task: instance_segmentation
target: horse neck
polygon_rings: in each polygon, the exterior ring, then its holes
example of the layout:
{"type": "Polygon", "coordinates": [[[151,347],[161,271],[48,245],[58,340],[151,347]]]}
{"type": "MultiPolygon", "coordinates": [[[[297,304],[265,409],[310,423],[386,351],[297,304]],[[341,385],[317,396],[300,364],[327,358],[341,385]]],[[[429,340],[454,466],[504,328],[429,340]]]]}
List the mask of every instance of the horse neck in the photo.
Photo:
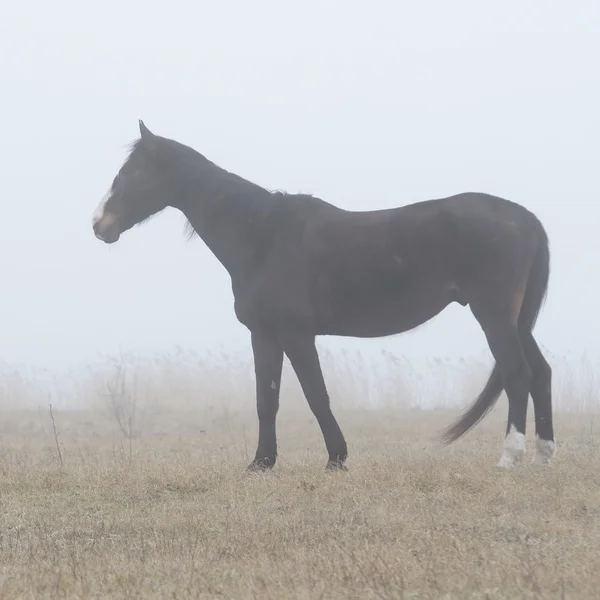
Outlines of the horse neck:
{"type": "Polygon", "coordinates": [[[266,229],[264,225],[265,219],[274,205],[272,195],[265,189],[228,172],[209,162],[199,171],[191,176],[188,181],[182,180],[182,191],[175,206],[181,210],[194,230],[233,277],[242,275],[256,258],[259,247],[265,243],[266,229]]]}

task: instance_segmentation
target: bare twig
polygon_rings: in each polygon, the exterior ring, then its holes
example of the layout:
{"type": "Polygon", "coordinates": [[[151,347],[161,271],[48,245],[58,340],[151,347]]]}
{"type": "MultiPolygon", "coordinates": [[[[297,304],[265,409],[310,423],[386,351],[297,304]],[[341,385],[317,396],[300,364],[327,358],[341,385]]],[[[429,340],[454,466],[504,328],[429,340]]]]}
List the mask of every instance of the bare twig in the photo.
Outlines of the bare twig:
{"type": "Polygon", "coordinates": [[[123,364],[117,364],[115,369],[116,371],[114,378],[107,383],[107,394],[110,413],[117,424],[123,435],[128,441],[129,449],[129,460],[132,461],[133,457],[134,440],[137,436],[136,428],[137,412],[137,398],[135,376],[132,383],[133,389],[129,390],[126,383],[127,376],[126,369],[123,364]]]}
{"type": "Polygon", "coordinates": [[[57,432],[56,425],[51,403],[49,403],[49,410],[53,428],[53,432],[57,451],[58,456],[61,467],[64,467],[64,463],[58,439],[59,435],[59,432],[57,432]]]}

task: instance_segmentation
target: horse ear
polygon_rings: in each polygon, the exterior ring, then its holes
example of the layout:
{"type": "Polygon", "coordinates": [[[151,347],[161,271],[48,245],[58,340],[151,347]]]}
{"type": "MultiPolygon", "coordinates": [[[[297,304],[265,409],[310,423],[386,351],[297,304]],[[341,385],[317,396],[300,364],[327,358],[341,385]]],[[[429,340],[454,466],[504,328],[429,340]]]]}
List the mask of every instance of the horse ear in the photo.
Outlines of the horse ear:
{"type": "Polygon", "coordinates": [[[154,134],[145,126],[144,122],[140,119],[139,121],[139,125],[140,133],[142,139],[150,139],[154,137],[154,134]]]}

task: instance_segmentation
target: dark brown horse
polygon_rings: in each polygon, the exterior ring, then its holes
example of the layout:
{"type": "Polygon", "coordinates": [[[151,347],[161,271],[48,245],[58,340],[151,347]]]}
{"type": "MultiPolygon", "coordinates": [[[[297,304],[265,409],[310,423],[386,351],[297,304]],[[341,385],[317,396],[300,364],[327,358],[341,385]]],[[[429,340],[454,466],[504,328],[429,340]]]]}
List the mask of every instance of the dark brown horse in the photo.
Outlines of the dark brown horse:
{"type": "Polygon", "coordinates": [[[507,430],[499,466],[512,467],[524,457],[526,416],[529,392],[533,400],[537,438],[534,462],[546,465],[555,452],[551,399],[551,370],[531,333],[546,293],[549,274],[548,237],[536,216],[518,204],[486,194],[466,193],[391,209],[357,212],[344,210],[312,196],[273,193],[215,165],[192,148],[150,132],[140,120],[140,136],[93,217],[93,229],[98,239],[114,244],[122,233],[168,206],[179,209],[230,274],[237,318],[250,330],[254,358],[259,429],[257,452],[249,469],[272,468],[277,456],[276,427],[283,357],[286,353],[321,429],[329,455],[328,468],[344,468],[348,447],[331,408],[315,344],[316,335],[371,337],[399,334],[426,322],[453,302],[468,306],[484,332],[496,363],[484,389],[464,415],[443,434],[447,444],[462,436],[486,414],[505,389],[509,404],[507,430]]]}

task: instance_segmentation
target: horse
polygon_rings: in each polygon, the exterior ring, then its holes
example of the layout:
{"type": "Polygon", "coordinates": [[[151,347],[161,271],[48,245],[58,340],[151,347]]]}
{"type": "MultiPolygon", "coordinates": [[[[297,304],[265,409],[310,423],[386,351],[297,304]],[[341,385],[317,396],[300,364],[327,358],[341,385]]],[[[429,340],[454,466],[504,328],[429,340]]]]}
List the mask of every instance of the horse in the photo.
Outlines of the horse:
{"type": "Polygon", "coordinates": [[[92,222],[94,235],[106,244],[115,244],[123,233],[170,206],[185,215],[193,235],[197,233],[230,275],[236,317],[249,331],[253,357],[258,424],[258,442],[254,460],[246,467],[250,472],[272,469],[277,459],[276,418],[279,406],[283,356],[287,356],[321,430],[328,455],[327,469],[346,470],[347,442],[333,413],[315,342],[317,336],[381,337],[399,334],[420,326],[453,303],[468,307],[483,331],[495,363],[483,390],[461,416],[440,435],[440,443],[450,444],[468,432],[491,410],[504,389],[508,400],[508,415],[499,467],[512,469],[524,460],[527,404],[531,393],[535,417],[536,443],[532,463],[547,466],[556,453],[552,416],[551,369],[531,332],[547,295],[550,266],[549,237],[537,216],[519,203],[485,193],[467,192],[386,209],[348,211],[311,195],[270,191],[218,166],[190,146],[153,133],[139,120],[140,137],[131,144],[130,152],[95,211],[92,222]]]}

